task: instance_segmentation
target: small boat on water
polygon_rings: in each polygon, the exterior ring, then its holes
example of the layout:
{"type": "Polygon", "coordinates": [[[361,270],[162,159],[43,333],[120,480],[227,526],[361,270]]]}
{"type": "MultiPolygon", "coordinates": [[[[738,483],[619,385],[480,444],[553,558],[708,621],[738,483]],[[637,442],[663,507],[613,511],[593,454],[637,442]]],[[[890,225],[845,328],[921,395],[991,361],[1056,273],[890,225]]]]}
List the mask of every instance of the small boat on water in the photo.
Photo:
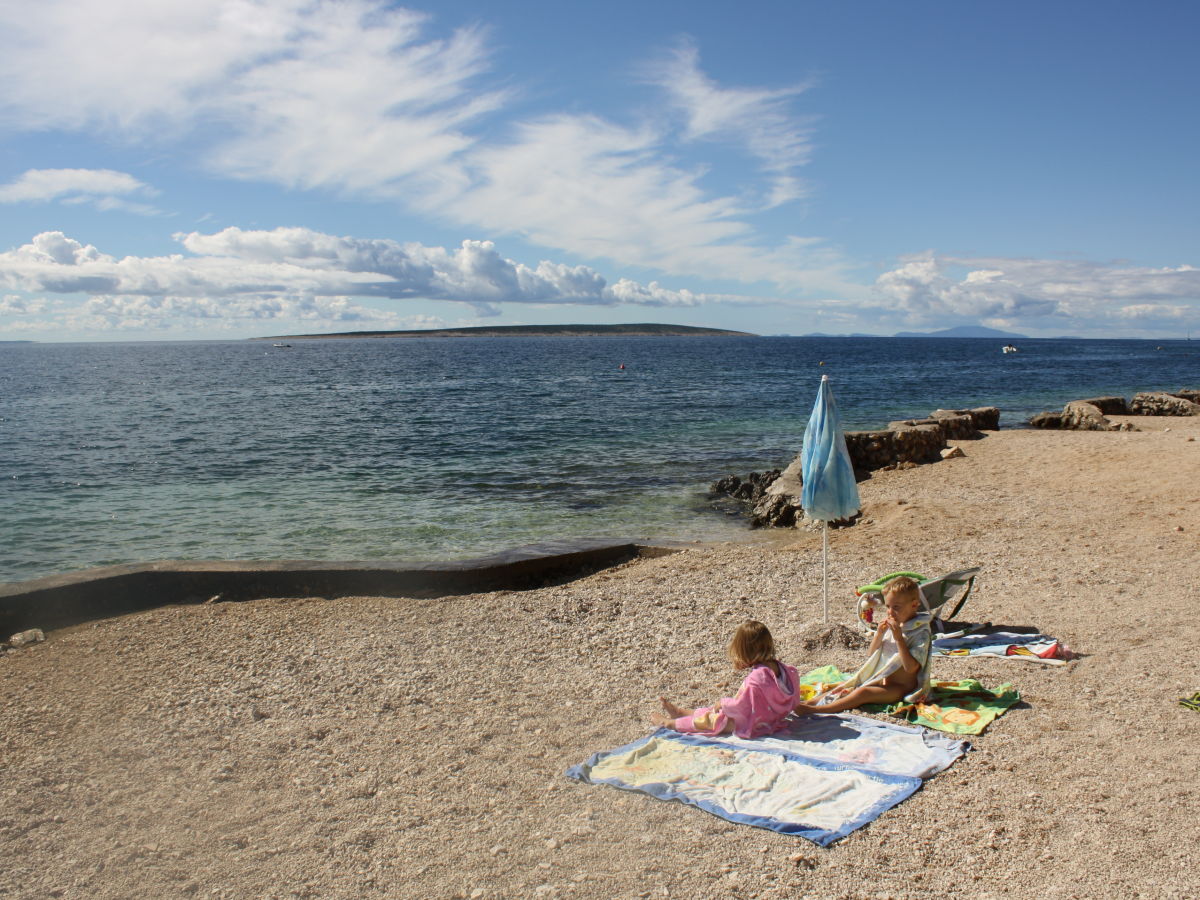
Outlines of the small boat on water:
{"type": "Polygon", "coordinates": [[[288,343],[274,343],[272,346],[275,348],[291,348],[292,345],[288,343]]]}
{"type": "Polygon", "coordinates": [[[1019,352],[1018,348],[1014,345],[1010,344],[1006,344],[1002,349],[1002,353],[1006,354],[1019,352]]]}

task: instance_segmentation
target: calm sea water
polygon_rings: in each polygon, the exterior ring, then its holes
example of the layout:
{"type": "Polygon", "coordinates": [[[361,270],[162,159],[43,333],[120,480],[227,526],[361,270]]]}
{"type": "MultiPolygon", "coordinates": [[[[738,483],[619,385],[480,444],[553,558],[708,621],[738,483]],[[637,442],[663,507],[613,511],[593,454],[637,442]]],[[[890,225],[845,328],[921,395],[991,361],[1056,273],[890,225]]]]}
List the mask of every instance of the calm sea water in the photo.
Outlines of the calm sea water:
{"type": "Polygon", "coordinates": [[[1024,340],[1019,354],[1001,355],[1001,341],[778,338],[473,338],[294,341],[288,350],[260,342],[0,345],[0,581],[15,581],[96,565],[163,559],[429,560],[459,558],[556,538],[715,539],[745,534],[743,524],[709,508],[706,486],[722,475],[784,466],[796,455],[821,373],[829,373],[847,428],[869,428],[943,407],[1000,405],[1003,425],[1017,426],[1034,412],[1088,395],[1199,386],[1200,342],[1024,340]]]}

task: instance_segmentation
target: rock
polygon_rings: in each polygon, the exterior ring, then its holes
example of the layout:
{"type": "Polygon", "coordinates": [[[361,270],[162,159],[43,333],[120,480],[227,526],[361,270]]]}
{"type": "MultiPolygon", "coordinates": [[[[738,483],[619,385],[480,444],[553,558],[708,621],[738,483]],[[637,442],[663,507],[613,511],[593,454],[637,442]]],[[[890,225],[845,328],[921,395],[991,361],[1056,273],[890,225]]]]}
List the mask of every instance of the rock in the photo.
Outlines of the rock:
{"type": "Polygon", "coordinates": [[[1096,405],[1085,401],[1072,401],[1065,406],[1063,412],[1063,427],[1074,430],[1083,430],[1106,431],[1116,430],[1115,426],[1101,411],[1096,405]]]}
{"type": "Polygon", "coordinates": [[[1189,416],[1200,415],[1200,403],[1163,392],[1140,392],[1134,396],[1130,404],[1130,412],[1135,415],[1180,416],[1189,416]]]}
{"type": "Polygon", "coordinates": [[[761,473],[755,472],[750,473],[745,480],[735,475],[728,475],[711,485],[710,489],[711,495],[724,495],[751,505],[757,502],[774,481],[780,476],[781,471],[777,469],[761,473]]]}
{"type": "Polygon", "coordinates": [[[1190,401],[1191,402],[1200,404],[1200,390],[1190,389],[1180,389],[1180,390],[1173,392],[1173,396],[1190,401]]]}
{"type": "Polygon", "coordinates": [[[804,517],[801,504],[802,482],[801,476],[802,466],[801,458],[797,457],[788,467],[778,474],[766,488],[752,510],[751,521],[752,527],[792,527],[804,517]]]}
{"type": "Polygon", "coordinates": [[[1130,415],[1129,405],[1123,397],[1108,396],[1085,399],[1078,402],[1089,404],[1096,407],[1103,416],[1118,415],[1130,415]]]}
{"type": "Polygon", "coordinates": [[[1028,423],[1031,427],[1043,429],[1058,429],[1063,428],[1063,417],[1062,413],[1050,412],[1049,411],[1036,414],[1029,419],[1028,423]]]}
{"type": "Polygon", "coordinates": [[[1089,400],[1072,401],[1067,404],[1061,413],[1045,412],[1037,414],[1030,419],[1028,424],[1034,428],[1099,431],[1137,430],[1127,424],[1117,425],[1107,418],[1102,408],[1117,408],[1115,401],[1125,402],[1120,398],[1095,398],[1096,402],[1089,400]]]}
{"type": "Polygon", "coordinates": [[[941,451],[941,456],[942,460],[965,457],[965,454],[961,448],[957,447],[947,447],[941,451]]]}
{"type": "Polygon", "coordinates": [[[22,647],[31,644],[45,641],[45,636],[42,630],[34,628],[12,635],[7,642],[14,648],[22,647]]]}

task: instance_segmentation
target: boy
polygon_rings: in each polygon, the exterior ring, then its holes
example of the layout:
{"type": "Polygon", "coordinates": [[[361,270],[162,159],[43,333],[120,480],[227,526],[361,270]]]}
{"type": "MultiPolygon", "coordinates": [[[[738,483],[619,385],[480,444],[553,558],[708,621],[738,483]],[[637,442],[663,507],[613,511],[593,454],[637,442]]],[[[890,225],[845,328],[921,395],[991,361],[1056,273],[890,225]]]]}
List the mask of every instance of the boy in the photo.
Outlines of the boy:
{"type": "Polygon", "coordinates": [[[889,581],[882,590],[888,616],[878,627],[869,649],[867,662],[849,679],[809,701],[799,703],[795,709],[796,714],[841,712],[871,703],[891,703],[902,699],[917,700],[926,691],[928,662],[931,643],[931,614],[921,612],[919,588],[914,580],[904,575],[889,581]]]}

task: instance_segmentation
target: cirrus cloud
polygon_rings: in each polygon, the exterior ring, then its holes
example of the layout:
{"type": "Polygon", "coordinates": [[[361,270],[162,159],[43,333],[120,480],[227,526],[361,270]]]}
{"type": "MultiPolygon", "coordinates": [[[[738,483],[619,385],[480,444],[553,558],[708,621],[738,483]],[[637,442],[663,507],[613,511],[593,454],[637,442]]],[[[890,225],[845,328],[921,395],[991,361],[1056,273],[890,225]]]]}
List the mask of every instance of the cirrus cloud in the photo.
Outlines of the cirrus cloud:
{"type": "Polygon", "coordinates": [[[834,291],[845,286],[846,263],[835,249],[810,236],[765,240],[753,224],[753,214],[799,197],[804,190],[795,172],[809,157],[808,123],[793,116],[788,104],[803,88],[724,88],[701,70],[698,52],[687,42],[628,65],[662,90],[624,122],[584,112],[547,112],[531,118],[510,115],[517,89],[492,75],[487,31],[469,26],[438,35],[428,15],[375,0],[199,0],[180,6],[149,0],[46,0],[20,9],[0,6],[0,121],[20,131],[59,129],[166,147],[216,175],[390,203],[461,227],[517,237],[582,258],[643,267],[669,274],[769,283],[784,291],[834,291]],[[724,189],[708,161],[680,163],[683,152],[713,139],[741,150],[755,163],[759,183],[724,189]]]}
{"type": "Polygon", "coordinates": [[[0,185],[0,204],[31,203],[57,201],[69,204],[87,203],[101,210],[121,210],[147,215],[156,215],[159,211],[149,205],[127,199],[131,196],[152,196],[157,193],[153,188],[129,174],[107,169],[31,169],[7,184],[0,185]]]}

